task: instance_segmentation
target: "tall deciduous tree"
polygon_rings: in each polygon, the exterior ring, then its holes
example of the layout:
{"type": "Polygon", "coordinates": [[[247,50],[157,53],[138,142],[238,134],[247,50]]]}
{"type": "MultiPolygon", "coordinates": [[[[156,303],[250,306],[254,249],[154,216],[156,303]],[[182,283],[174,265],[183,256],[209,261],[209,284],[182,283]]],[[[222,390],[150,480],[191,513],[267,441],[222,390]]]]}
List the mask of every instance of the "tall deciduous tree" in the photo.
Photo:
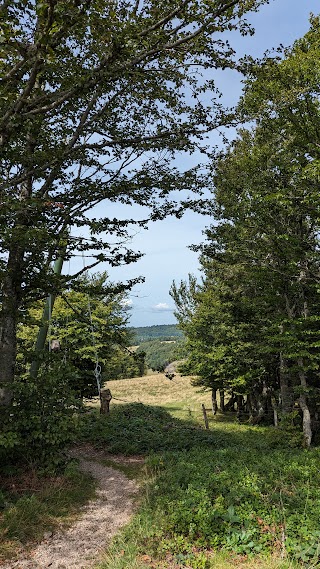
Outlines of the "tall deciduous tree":
{"type": "MultiPolygon", "coordinates": [[[[319,252],[320,202],[318,185],[319,165],[319,137],[320,127],[318,55],[320,36],[319,19],[313,19],[310,32],[285,53],[285,59],[266,60],[251,65],[245,96],[239,108],[242,118],[256,119],[255,129],[240,131],[237,139],[214,165],[215,202],[211,212],[218,223],[207,230],[207,242],[201,248],[201,260],[205,277],[203,286],[199,288],[196,306],[187,327],[191,350],[189,359],[205,386],[221,385],[247,395],[250,408],[260,390],[261,398],[269,394],[280,411],[287,413],[299,404],[302,420],[305,445],[309,446],[312,439],[312,423],[319,411],[320,354],[319,349],[319,291],[320,257],[319,252]]],[[[177,291],[180,302],[186,294],[182,287],[177,291]]],[[[178,309],[183,317],[179,302],[178,309]]]]}
{"type": "Polygon", "coordinates": [[[170,166],[170,159],[181,150],[191,152],[200,147],[204,133],[226,121],[218,99],[213,80],[201,77],[203,71],[232,65],[233,52],[223,33],[237,28],[244,34],[251,32],[244,18],[246,12],[256,9],[268,0],[211,0],[204,2],[189,0],[170,2],[147,0],[25,0],[14,2],[5,0],[1,5],[0,62],[1,79],[0,106],[1,179],[0,185],[1,219],[1,280],[0,367],[1,403],[10,404],[12,394],[8,386],[13,380],[16,351],[16,329],[20,307],[30,299],[68,283],[68,277],[54,278],[50,266],[52,260],[60,253],[67,259],[74,249],[91,250],[94,257],[91,267],[104,260],[114,265],[133,261],[139,256],[122,245],[132,224],[145,225],[148,219],[160,219],[171,212],[180,215],[184,205],[170,198],[171,190],[199,190],[203,184],[203,175],[196,168],[183,173],[170,166]],[[106,201],[119,204],[148,206],[150,213],[143,212],[144,219],[114,218],[96,207],[106,201]],[[91,238],[90,243],[80,238],[68,240],[67,247],[59,251],[59,240],[70,224],[88,228],[91,238]],[[210,92],[214,101],[204,104],[203,94],[210,92]],[[108,238],[99,237],[105,231],[108,238]]]}

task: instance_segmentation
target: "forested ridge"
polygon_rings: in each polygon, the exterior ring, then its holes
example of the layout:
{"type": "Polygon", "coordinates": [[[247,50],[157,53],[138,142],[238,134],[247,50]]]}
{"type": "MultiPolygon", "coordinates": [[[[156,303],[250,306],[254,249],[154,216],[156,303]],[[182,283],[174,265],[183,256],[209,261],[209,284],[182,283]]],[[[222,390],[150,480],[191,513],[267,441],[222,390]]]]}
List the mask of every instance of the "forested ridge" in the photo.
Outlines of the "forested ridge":
{"type": "Polygon", "coordinates": [[[133,342],[137,345],[135,353],[143,355],[145,360],[146,370],[149,368],[155,371],[162,371],[172,362],[183,359],[185,355],[184,346],[185,342],[183,332],[174,324],[172,325],[157,325],[132,328],[131,332],[133,335],[133,342]]]}
{"type": "Polygon", "coordinates": [[[136,327],[130,328],[133,334],[133,338],[134,343],[139,344],[142,342],[160,338],[161,340],[165,341],[169,341],[174,339],[183,337],[183,332],[178,328],[176,324],[170,324],[168,325],[153,325],[141,327],[136,327]]]}

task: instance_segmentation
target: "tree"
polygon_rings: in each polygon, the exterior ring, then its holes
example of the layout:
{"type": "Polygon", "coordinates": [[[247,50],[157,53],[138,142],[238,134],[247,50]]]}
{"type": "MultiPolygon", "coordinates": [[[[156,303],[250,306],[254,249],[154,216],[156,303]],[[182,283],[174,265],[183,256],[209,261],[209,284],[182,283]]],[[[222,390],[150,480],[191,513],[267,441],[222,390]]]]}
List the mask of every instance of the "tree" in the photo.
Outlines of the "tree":
{"type": "MultiPolygon", "coordinates": [[[[312,423],[318,414],[320,361],[319,345],[319,239],[320,207],[318,184],[319,81],[317,51],[319,44],[319,20],[315,19],[308,35],[288,50],[284,61],[266,59],[261,65],[252,66],[251,72],[255,79],[248,82],[245,96],[240,106],[241,118],[256,118],[256,125],[252,130],[240,130],[238,137],[214,164],[215,200],[211,211],[217,223],[206,230],[207,242],[199,247],[205,283],[199,288],[192,314],[187,323],[187,334],[190,345],[189,365],[194,368],[204,386],[220,386],[247,395],[251,412],[253,402],[257,412],[263,411],[262,399],[269,395],[275,403],[274,411],[288,414],[299,405],[302,418],[304,440],[307,447],[312,441],[312,423]],[[309,124],[314,130],[314,138],[310,139],[309,124]]],[[[189,295],[180,287],[177,306],[182,317],[183,298],[189,295]]]]}
{"type": "Polygon", "coordinates": [[[55,365],[68,365],[72,389],[79,398],[96,396],[98,392],[97,381],[103,386],[105,380],[144,374],[144,362],[136,361],[135,356],[128,348],[131,344],[132,334],[127,327],[128,317],[128,310],[124,303],[125,297],[124,293],[112,293],[106,294],[105,290],[112,287],[106,273],[98,273],[91,276],[82,276],[78,285],[78,290],[67,291],[56,300],[49,325],[47,344],[53,351],[46,350],[45,354],[34,354],[34,344],[40,322],[42,310],[38,302],[36,307],[29,310],[24,323],[19,325],[18,332],[19,350],[18,355],[19,371],[20,375],[27,374],[31,360],[39,356],[45,367],[55,365]]]}
{"type": "Polygon", "coordinates": [[[73,277],[69,275],[57,279],[52,272],[51,263],[59,254],[68,260],[74,250],[90,251],[93,256],[91,268],[103,260],[113,265],[131,262],[140,257],[127,248],[126,239],[133,224],[145,226],[149,219],[160,219],[171,213],[180,216],[188,200],[185,194],[179,205],[171,190],[200,190],[205,178],[196,168],[181,173],[169,163],[178,151],[192,152],[201,147],[205,133],[228,120],[222,110],[212,78],[202,79],[201,73],[214,68],[232,66],[233,51],[223,36],[224,31],[238,29],[244,34],[251,32],[244,18],[246,11],[255,10],[268,0],[212,0],[200,3],[189,0],[172,2],[120,0],[116,3],[104,0],[23,0],[15,3],[5,0],[1,7],[0,63],[1,75],[0,107],[1,175],[0,191],[2,232],[0,246],[1,259],[0,392],[2,404],[9,405],[12,397],[10,386],[13,380],[16,354],[16,330],[20,310],[35,299],[68,286],[73,277]],[[106,201],[119,204],[148,206],[149,214],[143,210],[143,219],[113,218],[97,207],[106,201]],[[88,227],[90,241],[78,236],[65,239],[69,226],[88,227]],[[207,106],[203,101],[203,93],[210,92],[214,100],[207,106]]]}
{"type": "MultiPolygon", "coordinates": [[[[291,213],[295,212],[297,217],[296,237],[294,242],[296,269],[294,277],[295,294],[286,306],[289,328],[296,334],[289,350],[291,362],[295,358],[295,365],[293,369],[299,377],[300,389],[299,403],[303,414],[303,425],[306,444],[310,444],[312,434],[311,415],[309,403],[314,409],[317,397],[314,389],[319,383],[317,372],[312,374],[312,366],[314,372],[318,369],[317,358],[317,310],[313,305],[319,281],[318,252],[319,196],[318,188],[319,170],[319,120],[320,116],[319,101],[320,90],[319,71],[320,21],[319,17],[312,17],[310,31],[289,49],[279,50],[282,57],[278,58],[265,57],[261,62],[249,62],[248,70],[248,80],[240,110],[242,117],[246,120],[253,119],[268,132],[270,127],[280,133],[285,143],[284,150],[293,157],[298,179],[292,178],[291,185],[288,189],[287,205],[291,206],[291,213]],[[294,197],[293,185],[298,185],[298,191],[294,197]],[[292,320],[300,318],[294,326],[292,320]],[[300,250],[296,245],[300,238],[300,250]],[[297,203],[292,204],[293,198],[297,203]],[[309,348],[305,350],[307,343],[309,348]]],[[[287,332],[288,324],[283,328],[282,338],[287,332]]]]}

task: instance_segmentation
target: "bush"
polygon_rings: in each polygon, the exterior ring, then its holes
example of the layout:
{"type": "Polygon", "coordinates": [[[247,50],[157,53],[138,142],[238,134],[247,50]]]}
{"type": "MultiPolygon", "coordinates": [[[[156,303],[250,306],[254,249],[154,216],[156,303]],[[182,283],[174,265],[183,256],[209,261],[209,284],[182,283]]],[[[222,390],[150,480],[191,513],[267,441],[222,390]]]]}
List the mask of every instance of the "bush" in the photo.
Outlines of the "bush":
{"type": "Polygon", "coordinates": [[[27,460],[44,465],[57,462],[60,451],[74,438],[77,426],[77,420],[76,413],[82,405],[76,397],[71,387],[71,376],[69,368],[55,366],[50,369],[43,370],[36,379],[28,377],[15,380],[14,389],[14,401],[9,414],[2,417],[2,436],[0,440],[0,458],[16,458],[17,455],[22,456],[27,460]]]}

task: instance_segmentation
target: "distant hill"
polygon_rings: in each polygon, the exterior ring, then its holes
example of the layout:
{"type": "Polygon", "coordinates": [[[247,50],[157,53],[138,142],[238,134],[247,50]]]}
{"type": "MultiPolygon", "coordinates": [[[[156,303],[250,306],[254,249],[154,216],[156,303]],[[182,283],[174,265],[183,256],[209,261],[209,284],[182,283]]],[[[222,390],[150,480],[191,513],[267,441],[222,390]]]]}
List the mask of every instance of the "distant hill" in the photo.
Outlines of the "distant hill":
{"type": "Polygon", "coordinates": [[[182,331],[177,328],[177,325],[173,324],[169,325],[156,325],[144,327],[132,327],[131,330],[134,335],[134,344],[140,345],[143,341],[144,342],[157,339],[164,341],[176,340],[184,337],[182,331]]]}

